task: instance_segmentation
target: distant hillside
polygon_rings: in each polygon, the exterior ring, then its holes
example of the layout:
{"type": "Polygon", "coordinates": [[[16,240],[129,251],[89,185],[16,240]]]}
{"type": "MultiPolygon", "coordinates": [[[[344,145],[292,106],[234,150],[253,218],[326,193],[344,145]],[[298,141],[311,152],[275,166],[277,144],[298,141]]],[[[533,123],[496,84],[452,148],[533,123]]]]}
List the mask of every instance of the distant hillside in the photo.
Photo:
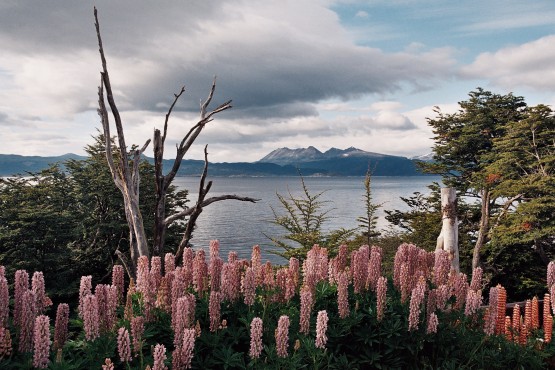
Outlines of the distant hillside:
{"type": "MultiPolygon", "coordinates": [[[[299,171],[305,176],[364,176],[369,167],[375,176],[407,176],[422,175],[418,171],[413,160],[406,158],[363,151],[352,147],[344,150],[335,148],[322,152],[313,147],[297,149],[282,148],[273,151],[257,162],[209,163],[209,175],[226,177],[253,176],[297,176],[299,171]]],[[[38,172],[54,163],[62,163],[69,159],[84,159],[84,157],[73,154],[51,157],[8,155],[0,154],[0,176],[11,176],[15,174],[20,174],[24,175],[29,172],[38,172]]],[[[200,160],[183,160],[178,176],[200,176],[204,166],[204,162],[200,160]]],[[[173,164],[173,160],[165,160],[164,167],[168,171],[173,164]]],[[[146,158],[149,162],[153,163],[153,158],[146,158]]]]}
{"type": "Polygon", "coordinates": [[[0,176],[11,176],[17,174],[25,175],[28,172],[37,172],[47,168],[51,164],[58,163],[62,164],[69,159],[76,159],[78,160],[86,158],[72,153],[68,153],[60,156],[40,157],[42,156],[25,156],[9,154],[0,154],[0,176]]]}

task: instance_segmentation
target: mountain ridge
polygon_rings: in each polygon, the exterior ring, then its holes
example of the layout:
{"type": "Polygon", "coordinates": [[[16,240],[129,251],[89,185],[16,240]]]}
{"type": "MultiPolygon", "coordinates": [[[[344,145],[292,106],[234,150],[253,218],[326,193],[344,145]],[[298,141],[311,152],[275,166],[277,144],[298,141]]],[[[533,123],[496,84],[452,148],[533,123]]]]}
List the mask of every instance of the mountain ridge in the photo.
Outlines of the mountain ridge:
{"type": "MultiPolygon", "coordinates": [[[[323,152],[312,146],[306,148],[291,149],[287,148],[278,148],[256,162],[209,162],[209,175],[217,177],[245,177],[296,176],[300,173],[304,176],[364,176],[369,168],[375,176],[412,176],[423,175],[417,168],[414,160],[408,158],[364,151],[353,147],[345,149],[331,148],[323,152]]],[[[72,159],[80,160],[88,158],[71,153],[47,157],[0,154],[0,176],[12,176],[16,174],[22,174],[38,172],[47,168],[50,164],[59,163],[63,166],[63,162],[72,159]]],[[[204,164],[203,160],[183,160],[178,176],[200,176],[203,170],[204,164]]],[[[164,160],[164,167],[167,171],[173,165],[173,160],[164,160]]],[[[152,158],[145,157],[150,163],[154,162],[152,158]]]]}

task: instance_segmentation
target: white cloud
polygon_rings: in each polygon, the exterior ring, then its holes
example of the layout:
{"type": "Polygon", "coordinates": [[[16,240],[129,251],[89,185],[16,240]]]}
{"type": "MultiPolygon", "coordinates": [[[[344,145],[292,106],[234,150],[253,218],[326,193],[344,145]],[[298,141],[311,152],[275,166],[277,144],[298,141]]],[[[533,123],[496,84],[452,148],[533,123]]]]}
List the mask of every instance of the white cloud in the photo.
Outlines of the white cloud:
{"type": "Polygon", "coordinates": [[[362,19],[368,18],[369,15],[368,12],[361,10],[359,10],[355,15],[356,18],[364,18],[362,19]]]}
{"type": "Polygon", "coordinates": [[[553,46],[555,42],[555,35],[550,35],[531,42],[520,45],[507,47],[492,53],[483,53],[478,56],[473,63],[467,66],[462,69],[462,76],[469,78],[475,78],[488,79],[494,85],[508,89],[512,89],[524,87],[540,90],[552,90],[555,77],[555,49],[553,46]]]}

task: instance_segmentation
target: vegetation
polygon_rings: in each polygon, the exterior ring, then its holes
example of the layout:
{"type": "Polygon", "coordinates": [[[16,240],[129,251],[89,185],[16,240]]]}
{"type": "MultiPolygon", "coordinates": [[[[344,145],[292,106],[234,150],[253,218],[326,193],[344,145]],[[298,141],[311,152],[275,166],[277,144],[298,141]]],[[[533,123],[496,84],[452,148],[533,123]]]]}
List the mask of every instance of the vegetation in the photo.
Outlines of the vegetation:
{"type": "Polygon", "coordinates": [[[325,222],[329,219],[329,212],[333,209],[324,209],[327,202],[320,199],[324,192],[311,194],[305,183],[304,179],[301,174],[302,195],[297,197],[292,195],[290,190],[287,197],[278,193],[277,197],[285,212],[281,213],[272,208],[274,218],[272,222],[284,228],[287,233],[281,237],[268,237],[280,249],[273,252],[288,259],[294,257],[300,260],[304,260],[308,251],[316,244],[323,247],[329,248],[330,254],[335,255],[339,246],[340,245],[347,242],[355,233],[356,229],[341,229],[325,232],[323,226],[325,222]]]}
{"type": "MultiPolygon", "coordinates": [[[[425,171],[442,175],[444,184],[458,188],[459,241],[462,267],[469,273],[473,267],[482,266],[491,285],[500,283],[507,287],[512,299],[517,300],[542,291],[542,282],[535,277],[555,256],[554,208],[555,176],[555,151],[553,147],[553,134],[555,120],[552,110],[546,106],[527,107],[523,97],[516,97],[511,94],[500,95],[479,89],[469,94],[470,99],[460,103],[460,110],[453,114],[444,114],[437,110],[438,116],[428,122],[435,132],[434,163],[420,163],[425,171]]],[[[388,211],[389,221],[405,230],[405,238],[426,248],[432,248],[440,225],[435,223],[439,214],[438,186],[434,185],[429,197],[418,194],[402,200],[409,206],[409,211],[388,211]]]]}
{"type": "MultiPolygon", "coordinates": [[[[348,255],[345,245],[335,258],[329,259],[327,249],[316,247],[311,249],[301,271],[297,259],[291,259],[289,266],[277,267],[260,263],[260,250],[254,247],[251,261],[239,261],[232,252],[225,263],[219,256],[219,244],[213,241],[210,250],[210,259],[206,261],[202,250],[196,252],[186,249],[182,267],[176,268],[173,254],[166,255],[164,269],[160,257],[140,257],[137,284],[128,286],[126,299],[118,299],[118,293],[123,286],[121,265],[114,268],[113,285],[91,285],[89,276],[81,278],[79,307],[57,309],[56,320],[40,315],[49,311],[40,272],[34,274],[29,289],[29,275],[21,269],[16,275],[15,297],[10,317],[2,316],[0,362],[2,369],[37,368],[66,369],[117,368],[158,370],[170,366],[174,369],[274,369],[291,368],[338,369],[402,368],[427,369],[513,368],[540,369],[546,367],[553,359],[555,348],[551,340],[550,295],[545,295],[544,326],[540,324],[540,307],[537,300],[528,301],[526,310],[513,309],[513,320],[505,321],[505,289],[500,286],[490,289],[490,297],[494,297],[486,313],[481,309],[480,274],[476,270],[470,286],[464,274],[448,277],[449,262],[446,254],[431,260],[430,254],[412,245],[402,244],[395,255],[395,273],[389,280],[381,275],[381,248],[364,246],[348,255]],[[32,340],[24,334],[33,324],[36,329],[32,340]],[[49,326],[54,328],[52,338],[49,326]]],[[[6,316],[9,300],[7,279],[2,275],[0,279],[0,313],[6,316]]],[[[551,282],[555,281],[555,268],[551,268],[551,282]]]]}
{"type": "MultiPolygon", "coordinates": [[[[116,259],[116,250],[127,249],[129,233],[121,195],[114,186],[106,162],[102,136],[95,138],[95,143],[86,147],[87,159],[80,161],[73,160],[65,163],[65,172],[58,164],[38,173],[29,173],[25,176],[0,179],[0,264],[6,266],[7,274],[12,277],[16,270],[42,271],[49,282],[50,293],[55,301],[72,299],[77,291],[77,283],[81,275],[92,275],[95,283],[105,282],[116,259]]],[[[143,181],[140,186],[143,197],[142,209],[145,215],[147,237],[152,240],[152,216],[154,207],[153,182],[143,181]]],[[[167,207],[172,210],[185,205],[187,192],[171,188],[167,200],[167,207]]],[[[140,175],[146,180],[153,178],[153,166],[143,160],[139,166],[140,175]]],[[[176,224],[167,234],[171,245],[176,245],[180,226],[176,224]]]]}

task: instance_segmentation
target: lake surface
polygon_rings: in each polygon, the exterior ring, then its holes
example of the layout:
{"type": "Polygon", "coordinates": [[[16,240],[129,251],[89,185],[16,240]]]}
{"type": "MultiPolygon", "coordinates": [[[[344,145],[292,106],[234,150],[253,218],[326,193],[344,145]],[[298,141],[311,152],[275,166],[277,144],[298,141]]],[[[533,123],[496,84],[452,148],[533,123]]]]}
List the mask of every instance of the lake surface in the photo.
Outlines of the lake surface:
{"type": "MultiPolygon", "coordinates": [[[[240,258],[249,258],[253,245],[260,244],[264,260],[268,259],[273,263],[284,263],[282,258],[268,252],[275,248],[265,235],[279,236],[284,234],[285,229],[272,223],[272,207],[279,213],[284,213],[275,193],[286,196],[289,191],[296,197],[303,195],[300,177],[209,178],[214,183],[207,197],[228,194],[233,194],[260,199],[258,203],[243,202],[235,200],[227,200],[214,203],[204,209],[198,219],[192,242],[195,248],[208,248],[210,241],[217,238],[220,242],[220,254],[225,260],[230,249],[237,251],[240,258]]],[[[324,229],[351,228],[359,226],[356,218],[364,215],[364,177],[306,177],[305,182],[311,196],[324,191],[320,199],[327,202],[323,209],[330,209],[330,219],[324,225],[324,229]]],[[[384,204],[378,213],[378,228],[383,229],[388,227],[384,210],[407,209],[406,204],[399,198],[411,196],[413,192],[429,193],[428,185],[435,181],[439,181],[438,177],[428,176],[406,177],[384,177],[374,176],[372,180],[372,192],[373,202],[384,204]]],[[[176,177],[174,183],[177,187],[189,189],[190,206],[194,203],[198,197],[198,177],[176,177]]]]}

